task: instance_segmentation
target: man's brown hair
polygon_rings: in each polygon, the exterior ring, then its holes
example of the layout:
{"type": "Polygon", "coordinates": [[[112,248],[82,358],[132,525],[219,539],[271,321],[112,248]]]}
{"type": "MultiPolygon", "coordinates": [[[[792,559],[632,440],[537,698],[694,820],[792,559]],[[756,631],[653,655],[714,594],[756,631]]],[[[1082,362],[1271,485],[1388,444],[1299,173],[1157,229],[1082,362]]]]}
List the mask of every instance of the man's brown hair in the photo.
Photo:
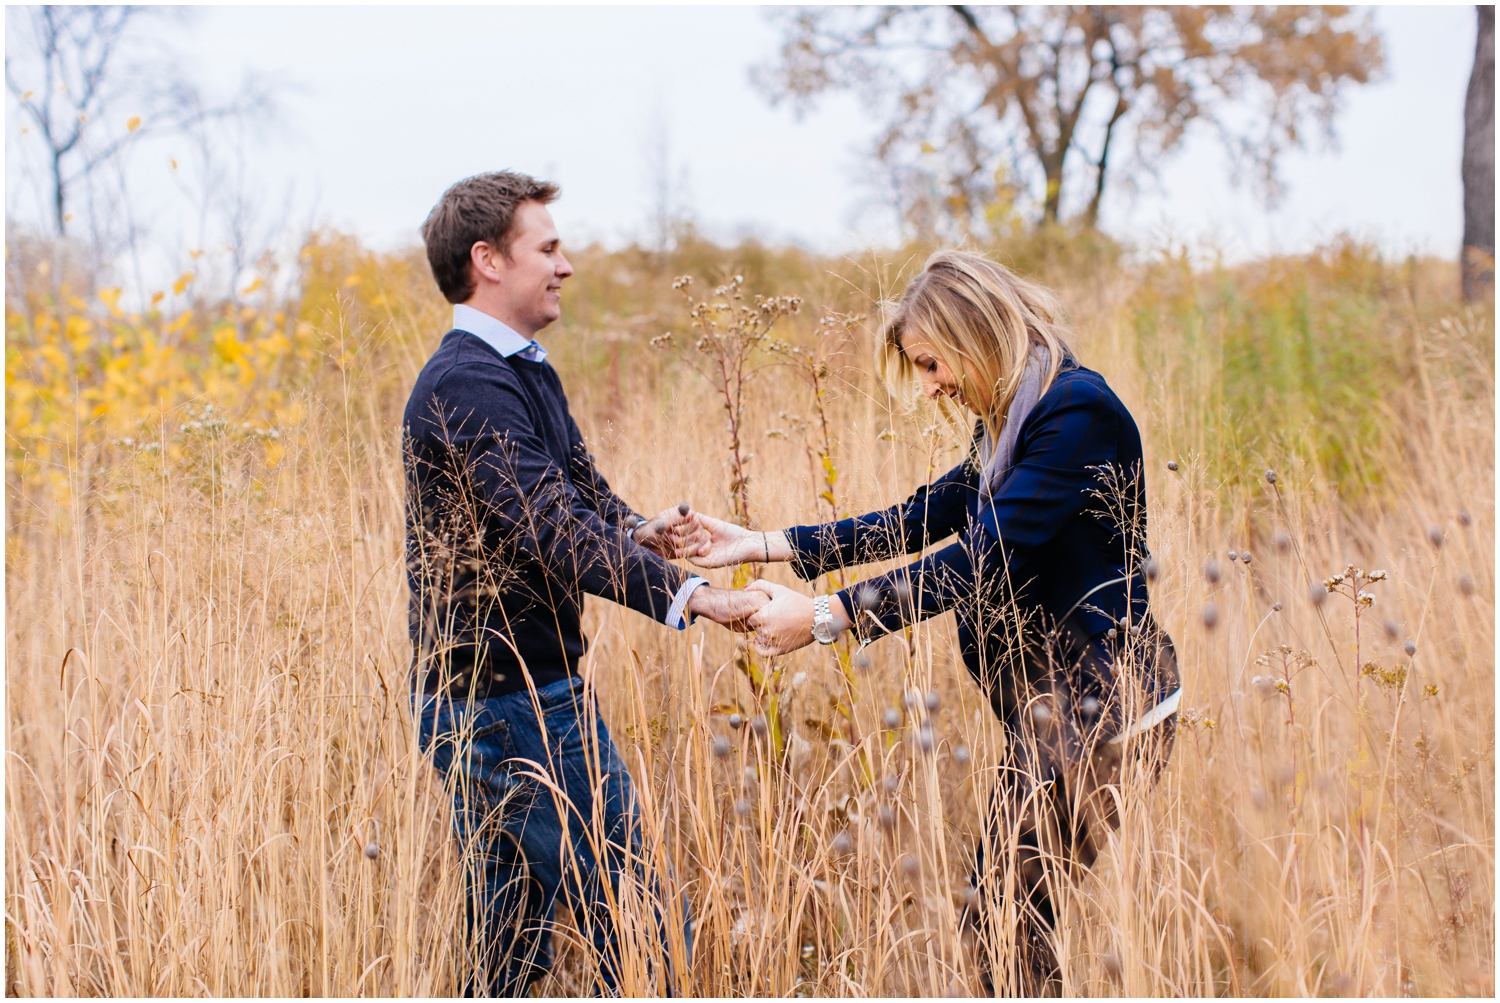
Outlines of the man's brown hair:
{"type": "Polygon", "coordinates": [[[464,179],[450,187],[432,210],[421,229],[431,270],[440,289],[450,303],[462,303],[473,295],[476,286],[471,271],[471,248],[478,241],[488,242],[508,258],[515,235],[513,231],[516,210],[523,202],[532,201],[548,204],[558,199],[561,190],[556,184],[538,180],[523,174],[506,171],[478,175],[464,179]]]}

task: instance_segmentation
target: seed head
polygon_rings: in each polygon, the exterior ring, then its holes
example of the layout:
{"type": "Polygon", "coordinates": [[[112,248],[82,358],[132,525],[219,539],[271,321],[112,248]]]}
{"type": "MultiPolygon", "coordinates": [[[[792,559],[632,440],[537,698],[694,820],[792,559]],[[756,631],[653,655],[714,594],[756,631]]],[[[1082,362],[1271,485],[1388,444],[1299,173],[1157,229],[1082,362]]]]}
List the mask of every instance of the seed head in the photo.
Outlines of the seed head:
{"type": "Polygon", "coordinates": [[[1264,675],[1257,675],[1251,679],[1252,688],[1263,699],[1270,699],[1278,693],[1275,677],[1264,675]]]}
{"type": "Polygon", "coordinates": [[[1469,573],[1465,572],[1459,575],[1457,579],[1457,586],[1462,594],[1467,597],[1472,595],[1475,590],[1475,584],[1473,579],[1469,573]]]}
{"type": "Polygon", "coordinates": [[[733,807],[736,815],[741,818],[745,818],[751,813],[752,805],[748,799],[741,798],[735,800],[733,807]]]}
{"type": "Polygon", "coordinates": [[[744,718],[738,713],[732,713],[728,719],[728,724],[732,729],[737,730],[743,726],[744,722],[744,718]]]}
{"type": "Polygon", "coordinates": [[[1202,620],[1205,627],[1211,630],[1217,626],[1219,618],[1219,613],[1215,604],[1211,602],[1204,604],[1202,612],[1202,620]]]}
{"type": "Polygon", "coordinates": [[[1252,554],[1247,550],[1241,553],[1240,558],[1243,563],[1248,564],[1252,563],[1252,554]]]}
{"type": "Polygon", "coordinates": [[[840,832],[832,840],[829,847],[831,854],[836,857],[840,857],[848,855],[853,849],[853,841],[847,832],[840,832]]]}
{"type": "Polygon", "coordinates": [[[871,659],[863,650],[859,650],[855,654],[853,658],[854,667],[862,672],[867,671],[871,665],[871,659]]]}
{"type": "Polygon", "coordinates": [[[1444,541],[1444,534],[1442,528],[1436,525],[1430,525],[1427,529],[1426,533],[1428,541],[1434,549],[1441,548],[1444,541]]]}
{"type": "Polygon", "coordinates": [[[920,866],[916,858],[909,854],[902,854],[899,864],[902,873],[908,880],[916,878],[920,871],[920,866]]]}
{"type": "Polygon", "coordinates": [[[1251,799],[1256,808],[1260,809],[1264,809],[1268,802],[1266,791],[1259,787],[1253,787],[1250,792],[1251,799]]]}
{"type": "Polygon", "coordinates": [[[855,604],[859,612],[875,611],[879,605],[880,599],[878,590],[866,581],[857,586],[854,594],[855,604]]]}
{"type": "Polygon", "coordinates": [[[938,711],[940,707],[940,695],[936,689],[931,689],[926,694],[924,700],[925,706],[929,713],[934,713],[938,711]]]}
{"type": "Polygon", "coordinates": [[[728,737],[722,736],[716,736],[713,742],[713,751],[715,756],[722,759],[728,756],[732,750],[731,744],[728,737]]]}
{"type": "Polygon", "coordinates": [[[879,826],[883,829],[889,831],[895,828],[897,820],[895,810],[888,805],[881,805],[877,808],[876,815],[876,819],[879,826]]]}
{"type": "Polygon", "coordinates": [[[1154,582],[1159,575],[1160,571],[1157,561],[1153,558],[1148,558],[1144,565],[1144,572],[1148,582],[1154,582]]]}
{"type": "Polygon", "coordinates": [[[1228,553],[1228,558],[1232,563],[1238,560],[1239,555],[1237,551],[1231,549],[1228,553]]]}
{"type": "Polygon", "coordinates": [[[751,724],[752,729],[758,737],[764,738],[768,735],[769,731],[768,723],[763,715],[758,715],[752,719],[751,724]]]}
{"type": "Polygon", "coordinates": [[[900,726],[902,718],[900,711],[895,708],[887,708],[883,714],[883,722],[888,729],[894,729],[900,726]]]}
{"type": "Polygon", "coordinates": [[[377,843],[372,841],[365,846],[363,852],[365,857],[370,860],[376,860],[380,856],[381,850],[377,843]]]}
{"type": "Polygon", "coordinates": [[[1106,952],[1100,955],[1100,963],[1107,977],[1111,980],[1118,983],[1122,977],[1122,965],[1114,953],[1106,952]]]}
{"type": "Polygon", "coordinates": [[[1167,463],[1167,467],[1169,471],[1176,472],[1179,468],[1178,463],[1174,460],[1169,460],[1167,463]]]}
{"type": "Polygon", "coordinates": [[[1206,563],[1203,571],[1205,578],[1211,585],[1215,585],[1220,581],[1221,575],[1221,570],[1216,561],[1211,558],[1206,563]]]}
{"type": "Polygon", "coordinates": [[[1273,544],[1277,551],[1285,553],[1290,547],[1292,542],[1290,537],[1284,530],[1278,529],[1273,536],[1273,544]]]}
{"type": "Polygon", "coordinates": [[[902,696],[902,704],[909,710],[913,710],[917,707],[920,697],[916,690],[905,690],[902,696]]]}
{"type": "Polygon", "coordinates": [[[1277,483],[1277,475],[1275,471],[1271,469],[1267,469],[1264,474],[1266,482],[1273,485],[1277,483]]]}
{"type": "Polygon", "coordinates": [[[978,889],[971,884],[964,886],[961,895],[965,906],[972,908],[978,902],[979,896],[978,889]]]}
{"type": "Polygon", "coordinates": [[[1467,510],[1460,510],[1456,517],[1458,522],[1465,527],[1469,527],[1472,522],[1472,518],[1470,514],[1467,510]]]}
{"type": "Polygon", "coordinates": [[[679,515],[685,517],[689,514],[690,508],[689,503],[685,502],[680,502],[677,508],[679,515]]]}
{"type": "Polygon", "coordinates": [[[912,597],[912,587],[909,578],[904,574],[898,576],[894,584],[893,589],[898,601],[904,607],[910,605],[912,597]]]}
{"type": "Polygon", "coordinates": [[[1417,646],[1414,640],[1408,639],[1402,648],[1409,657],[1414,656],[1417,650],[1417,646]]]}
{"type": "Polygon", "coordinates": [[[967,764],[971,758],[970,751],[967,746],[960,745],[953,749],[952,755],[953,761],[960,766],[967,764]]]}
{"type": "Polygon", "coordinates": [[[1040,725],[1044,725],[1051,719],[1051,709],[1043,702],[1038,702],[1032,706],[1031,711],[1032,716],[1035,722],[1040,725]]]}
{"type": "Polygon", "coordinates": [[[899,785],[899,781],[896,775],[887,773],[881,780],[881,785],[886,793],[894,793],[897,789],[899,785]]]}
{"type": "Polygon", "coordinates": [[[1090,695],[1083,698],[1080,704],[1080,708],[1084,716],[1090,719],[1098,715],[1101,706],[1100,701],[1095,697],[1090,695]]]}
{"type": "Polygon", "coordinates": [[[1382,628],[1389,639],[1393,640],[1399,635],[1399,628],[1397,623],[1391,619],[1387,618],[1382,621],[1382,628]]]}
{"type": "Polygon", "coordinates": [[[1283,604],[1279,601],[1273,603],[1271,608],[1273,612],[1281,612],[1283,608],[1283,604]]]}
{"type": "Polygon", "coordinates": [[[1118,633],[1117,628],[1111,627],[1107,632],[1107,637],[1112,640],[1116,638],[1118,633]]]}
{"type": "Polygon", "coordinates": [[[924,722],[918,730],[918,744],[923,752],[930,752],[933,748],[935,744],[935,735],[933,727],[930,723],[924,722]]]}
{"type": "Polygon", "coordinates": [[[1325,600],[1330,591],[1324,584],[1319,584],[1315,583],[1309,586],[1308,594],[1310,600],[1314,606],[1321,606],[1325,600]]]}
{"type": "Polygon", "coordinates": [[[640,523],[639,517],[631,513],[625,517],[621,525],[628,531],[634,530],[640,523]]]}

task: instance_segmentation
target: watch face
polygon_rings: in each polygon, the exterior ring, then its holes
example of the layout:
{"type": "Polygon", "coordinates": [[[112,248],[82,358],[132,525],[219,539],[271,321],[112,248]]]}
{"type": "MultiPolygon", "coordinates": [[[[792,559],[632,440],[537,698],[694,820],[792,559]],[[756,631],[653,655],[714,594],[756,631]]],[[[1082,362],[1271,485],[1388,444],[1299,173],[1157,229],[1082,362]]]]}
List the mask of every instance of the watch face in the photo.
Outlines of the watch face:
{"type": "Polygon", "coordinates": [[[819,643],[830,644],[833,640],[831,627],[831,623],[827,621],[823,621],[814,624],[812,631],[813,638],[819,643]]]}

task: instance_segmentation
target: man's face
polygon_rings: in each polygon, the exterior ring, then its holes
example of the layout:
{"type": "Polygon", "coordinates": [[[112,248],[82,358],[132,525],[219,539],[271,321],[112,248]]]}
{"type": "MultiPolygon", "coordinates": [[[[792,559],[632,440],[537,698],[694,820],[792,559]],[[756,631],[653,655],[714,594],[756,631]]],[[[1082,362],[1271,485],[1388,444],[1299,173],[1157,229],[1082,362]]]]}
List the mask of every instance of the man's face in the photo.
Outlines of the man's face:
{"type": "Polygon", "coordinates": [[[539,202],[529,201],[518,206],[514,220],[515,234],[508,257],[495,252],[489,260],[499,274],[500,292],[507,313],[523,335],[532,336],[560,317],[561,282],[573,273],[573,268],[561,252],[559,235],[546,206],[539,202]]]}

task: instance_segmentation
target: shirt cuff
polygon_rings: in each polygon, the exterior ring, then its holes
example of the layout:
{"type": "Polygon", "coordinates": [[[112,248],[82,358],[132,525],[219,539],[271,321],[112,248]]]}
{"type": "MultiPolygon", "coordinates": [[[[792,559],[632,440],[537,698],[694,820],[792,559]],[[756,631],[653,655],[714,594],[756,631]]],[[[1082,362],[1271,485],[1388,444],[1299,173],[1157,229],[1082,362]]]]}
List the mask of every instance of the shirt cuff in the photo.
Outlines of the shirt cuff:
{"type": "Polygon", "coordinates": [[[664,623],[668,626],[678,630],[684,630],[688,625],[686,608],[693,592],[701,585],[707,584],[707,579],[699,576],[695,576],[688,579],[679,589],[673,599],[664,619],[664,623]]]}

